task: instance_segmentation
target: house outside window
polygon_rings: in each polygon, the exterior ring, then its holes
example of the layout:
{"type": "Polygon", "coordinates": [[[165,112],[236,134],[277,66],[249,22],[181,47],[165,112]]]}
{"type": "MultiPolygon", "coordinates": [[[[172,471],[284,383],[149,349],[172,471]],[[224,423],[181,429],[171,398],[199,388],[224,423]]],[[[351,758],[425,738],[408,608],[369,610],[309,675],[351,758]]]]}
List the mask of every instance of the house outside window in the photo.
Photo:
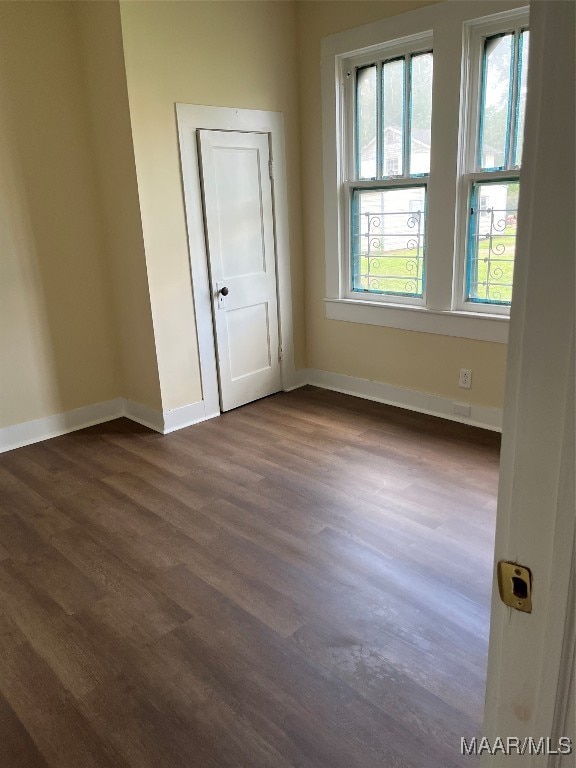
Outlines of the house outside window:
{"type": "MultiPolygon", "coordinates": [[[[329,38],[323,48],[323,115],[331,114],[332,128],[324,131],[325,182],[335,184],[326,190],[327,317],[500,341],[507,337],[506,321],[511,297],[529,42],[527,9],[520,8],[478,17],[479,4],[474,4],[475,16],[462,4],[444,4],[406,14],[329,38]],[[345,51],[347,34],[353,53],[345,51]]],[[[486,3],[488,12],[499,6],[486,3]]]]}
{"type": "MultiPolygon", "coordinates": [[[[399,176],[399,153],[395,156],[391,156],[387,157],[386,161],[385,176],[399,176]]],[[[386,142],[386,136],[385,139],[386,142]]]]}

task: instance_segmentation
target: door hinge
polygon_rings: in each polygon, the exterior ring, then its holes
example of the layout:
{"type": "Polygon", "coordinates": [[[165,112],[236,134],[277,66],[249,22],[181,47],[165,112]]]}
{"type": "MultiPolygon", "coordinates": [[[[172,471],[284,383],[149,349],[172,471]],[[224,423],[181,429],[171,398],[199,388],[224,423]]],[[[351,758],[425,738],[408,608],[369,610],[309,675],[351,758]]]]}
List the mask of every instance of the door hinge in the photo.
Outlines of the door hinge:
{"type": "Polygon", "coordinates": [[[274,178],[273,166],[273,162],[271,159],[268,164],[269,168],[269,176],[271,180],[274,178]]]}
{"type": "Polygon", "coordinates": [[[280,363],[283,359],[283,349],[281,345],[279,345],[278,348],[278,360],[280,363]]]}

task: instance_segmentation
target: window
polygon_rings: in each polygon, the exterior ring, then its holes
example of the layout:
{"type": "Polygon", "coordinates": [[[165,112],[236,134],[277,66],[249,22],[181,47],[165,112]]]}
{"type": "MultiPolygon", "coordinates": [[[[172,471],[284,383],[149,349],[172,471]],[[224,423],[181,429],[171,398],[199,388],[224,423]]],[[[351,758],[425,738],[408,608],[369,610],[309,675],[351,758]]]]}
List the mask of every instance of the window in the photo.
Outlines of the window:
{"type": "MultiPolygon", "coordinates": [[[[476,19],[480,5],[446,3],[401,15],[323,40],[323,109],[327,317],[504,342],[511,295],[526,93],[526,79],[529,39],[527,10],[523,7],[476,19]]],[[[486,2],[487,14],[495,6],[486,2]]]]}
{"type": "Polygon", "coordinates": [[[352,189],[352,228],[352,291],[408,297],[421,298],[423,294],[424,278],[425,204],[425,189],[424,185],[407,187],[382,187],[375,189],[352,189]],[[410,197],[420,194],[414,211],[410,211],[410,197]]]}
{"type": "Polygon", "coordinates": [[[516,235],[516,227],[526,94],[526,79],[529,45],[529,30],[520,27],[495,34],[486,33],[480,28],[475,31],[472,42],[472,58],[479,66],[479,78],[471,83],[471,120],[476,132],[468,154],[467,184],[470,203],[466,252],[464,304],[488,305],[492,312],[496,306],[507,307],[511,304],[516,235]]]}
{"type": "Polygon", "coordinates": [[[350,295],[369,295],[373,299],[421,301],[424,293],[426,194],[430,164],[433,59],[428,37],[408,45],[383,49],[383,56],[367,64],[362,59],[349,61],[347,75],[353,108],[352,155],[350,179],[346,186],[349,210],[350,254],[350,295]]]}

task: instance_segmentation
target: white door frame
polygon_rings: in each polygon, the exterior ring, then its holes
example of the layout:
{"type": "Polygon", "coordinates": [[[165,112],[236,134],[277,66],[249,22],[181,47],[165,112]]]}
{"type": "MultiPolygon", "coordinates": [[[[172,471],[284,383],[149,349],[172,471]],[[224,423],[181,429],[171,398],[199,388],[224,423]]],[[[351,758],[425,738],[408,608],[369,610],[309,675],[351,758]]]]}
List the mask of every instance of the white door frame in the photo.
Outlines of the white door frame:
{"type": "MultiPolygon", "coordinates": [[[[484,730],[492,745],[497,737],[551,738],[556,748],[558,736],[562,736],[574,691],[568,691],[574,662],[574,547],[575,525],[574,478],[575,455],[574,442],[574,206],[575,202],[574,97],[574,5],[562,2],[534,2],[531,7],[531,32],[523,164],[518,220],[518,238],[509,337],[508,364],[497,519],[495,560],[512,560],[530,567],[533,573],[532,614],[524,613],[506,607],[500,600],[496,586],[493,591],[488,675],[484,730]]],[[[488,767],[548,768],[560,764],[557,754],[503,755],[484,753],[482,765],[488,767]]],[[[564,765],[573,765],[573,756],[564,765]]]]}
{"type": "Polygon", "coordinates": [[[190,259],[192,287],[194,300],[203,401],[207,418],[220,415],[219,392],[212,308],[212,300],[204,226],[196,134],[199,129],[267,133],[270,138],[270,153],[273,166],[272,186],[275,234],[276,267],[278,290],[279,334],[282,348],[281,371],[282,390],[289,390],[297,385],[294,363],[291,282],[286,163],[285,158],[284,123],[283,113],[176,103],[176,110],[190,259]]]}

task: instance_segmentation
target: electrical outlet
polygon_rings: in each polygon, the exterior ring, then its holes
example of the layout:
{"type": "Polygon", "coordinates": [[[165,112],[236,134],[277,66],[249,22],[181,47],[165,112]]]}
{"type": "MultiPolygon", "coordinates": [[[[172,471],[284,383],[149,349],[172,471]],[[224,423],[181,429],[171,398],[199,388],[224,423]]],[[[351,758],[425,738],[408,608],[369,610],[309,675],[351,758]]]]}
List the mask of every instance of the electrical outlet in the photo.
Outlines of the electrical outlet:
{"type": "Polygon", "coordinates": [[[472,369],[467,369],[461,368],[459,376],[459,387],[461,388],[470,389],[472,384],[472,369]]]}

